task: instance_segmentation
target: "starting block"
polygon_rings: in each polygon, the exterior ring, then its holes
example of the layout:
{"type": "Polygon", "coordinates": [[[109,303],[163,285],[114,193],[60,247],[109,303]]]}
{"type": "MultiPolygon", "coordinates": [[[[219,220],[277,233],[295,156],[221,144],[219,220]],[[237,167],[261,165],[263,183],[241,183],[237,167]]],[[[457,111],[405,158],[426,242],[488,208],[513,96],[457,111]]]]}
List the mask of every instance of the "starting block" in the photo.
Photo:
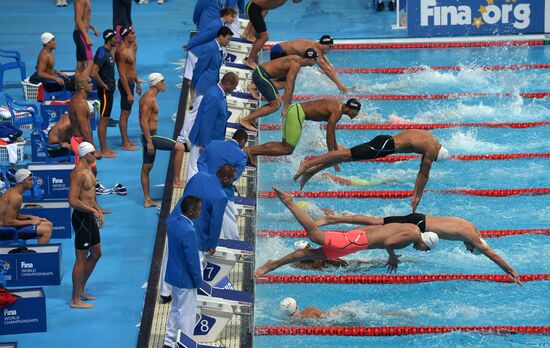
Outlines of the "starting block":
{"type": "MultiPolygon", "coordinates": [[[[220,346],[214,346],[208,345],[198,344],[195,340],[188,336],[180,330],[178,330],[176,343],[178,348],[223,348],[220,346]]],[[[2,348],[1,344],[0,348],[2,348]]]]}
{"type": "Polygon", "coordinates": [[[14,303],[1,309],[3,317],[0,323],[0,335],[28,333],[35,332],[47,332],[46,307],[45,295],[42,288],[31,288],[25,289],[10,291],[14,296],[20,297],[14,303]]]}
{"type": "Polygon", "coordinates": [[[225,58],[225,62],[236,63],[242,63],[245,59],[250,54],[252,47],[253,43],[248,41],[244,39],[232,37],[227,48],[227,54],[225,58]]]}
{"type": "Polygon", "coordinates": [[[216,340],[229,321],[231,320],[234,314],[241,314],[236,311],[253,306],[253,297],[250,293],[239,291],[214,288],[204,282],[199,289],[199,294],[197,297],[197,305],[200,313],[200,317],[195,327],[193,338],[196,342],[211,342],[216,340]]]}
{"type": "Polygon", "coordinates": [[[240,197],[236,197],[235,199],[235,203],[237,211],[237,215],[239,216],[251,218],[255,218],[256,214],[256,203],[254,198],[240,197]]]}
{"type": "Polygon", "coordinates": [[[226,132],[225,139],[228,140],[232,139],[233,136],[236,130],[241,129],[245,130],[247,132],[248,136],[248,146],[252,146],[257,144],[257,132],[255,131],[251,131],[244,128],[237,120],[237,123],[233,122],[227,122],[226,125],[226,132]]]}
{"type": "Polygon", "coordinates": [[[218,286],[223,279],[227,277],[237,262],[243,262],[243,259],[254,255],[254,247],[252,243],[234,240],[220,239],[216,248],[215,254],[211,255],[206,254],[205,259],[207,263],[203,272],[203,280],[211,287],[218,286]]]}
{"type": "Polygon", "coordinates": [[[248,84],[252,83],[252,74],[253,70],[247,66],[243,64],[231,63],[228,62],[221,66],[220,73],[220,80],[226,73],[231,72],[235,73],[239,77],[239,82],[236,88],[236,91],[243,92],[247,93],[247,88],[248,84]]]}
{"type": "Polygon", "coordinates": [[[245,93],[235,92],[227,97],[227,103],[229,111],[231,111],[232,114],[228,121],[229,122],[238,123],[241,118],[247,116],[259,107],[259,101],[253,98],[251,94],[245,93]]]}

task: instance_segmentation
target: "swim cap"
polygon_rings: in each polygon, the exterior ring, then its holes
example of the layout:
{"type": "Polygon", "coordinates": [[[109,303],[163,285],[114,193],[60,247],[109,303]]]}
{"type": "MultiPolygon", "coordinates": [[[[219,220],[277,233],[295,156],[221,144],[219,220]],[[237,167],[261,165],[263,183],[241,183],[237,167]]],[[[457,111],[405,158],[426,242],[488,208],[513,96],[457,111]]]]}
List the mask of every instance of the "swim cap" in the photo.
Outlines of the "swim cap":
{"type": "Polygon", "coordinates": [[[438,153],[436,161],[438,161],[445,160],[449,158],[449,154],[447,149],[444,147],[442,145],[438,153]]]}
{"type": "Polygon", "coordinates": [[[423,232],[422,234],[421,232],[421,237],[424,243],[432,250],[438,242],[439,240],[439,238],[437,234],[433,232],[423,232]]]}
{"type": "Polygon", "coordinates": [[[313,59],[318,57],[318,54],[316,50],[312,48],[308,48],[304,53],[304,58],[309,58],[313,59]]]}
{"type": "Polygon", "coordinates": [[[280,310],[284,312],[288,315],[290,316],[291,315],[296,311],[297,307],[297,303],[295,299],[288,297],[287,297],[280,302],[280,310]]]}
{"type": "Polygon", "coordinates": [[[162,74],[158,73],[151,73],[148,77],[148,81],[151,86],[153,86],[160,82],[164,80],[164,78],[162,74]]]}
{"type": "Polygon", "coordinates": [[[31,171],[30,171],[27,169],[22,168],[22,169],[17,170],[15,174],[15,179],[16,183],[20,183],[24,181],[25,179],[31,175],[32,175],[31,171]]]}
{"type": "Polygon", "coordinates": [[[79,144],[78,149],[78,154],[80,157],[84,157],[87,154],[91,152],[95,151],[95,149],[93,145],[91,143],[87,142],[83,142],[79,144]]]}
{"type": "Polygon", "coordinates": [[[104,31],[103,34],[104,41],[107,42],[111,40],[112,38],[116,37],[116,33],[112,29],[108,29],[104,31]]]}
{"type": "Polygon", "coordinates": [[[40,39],[42,43],[42,44],[46,44],[52,40],[56,37],[51,33],[47,32],[45,32],[41,35],[40,39]]]}
{"type": "MultiPolygon", "coordinates": [[[[473,254],[476,255],[480,255],[483,253],[480,250],[474,247],[474,249],[472,251],[473,254]]],[[[482,243],[485,247],[489,247],[488,243],[482,238],[480,238],[480,239],[482,243]]]]}
{"type": "Polygon", "coordinates": [[[333,38],[329,35],[324,35],[320,38],[319,42],[320,44],[327,45],[333,45],[334,43],[334,42],[333,38]]]}
{"type": "Polygon", "coordinates": [[[305,201],[300,201],[296,202],[296,204],[300,209],[305,210],[309,208],[311,206],[310,203],[309,203],[305,201]]]}
{"type": "Polygon", "coordinates": [[[300,250],[307,249],[309,247],[311,247],[311,244],[304,240],[299,240],[294,243],[296,250],[300,250]]]}
{"type": "Polygon", "coordinates": [[[361,108],[361,104],[357,99],[353,98],[351,98],[346,102],[346,106],[351,109],[359,111],[361,108]]]}
{"type": "Polygon", "coordinates": [[[120,32],[120,36],[124,39],[127,36],[132,32],[132,28],[128,27],[123,27],[125,28],[122,28],[120,32]]]}

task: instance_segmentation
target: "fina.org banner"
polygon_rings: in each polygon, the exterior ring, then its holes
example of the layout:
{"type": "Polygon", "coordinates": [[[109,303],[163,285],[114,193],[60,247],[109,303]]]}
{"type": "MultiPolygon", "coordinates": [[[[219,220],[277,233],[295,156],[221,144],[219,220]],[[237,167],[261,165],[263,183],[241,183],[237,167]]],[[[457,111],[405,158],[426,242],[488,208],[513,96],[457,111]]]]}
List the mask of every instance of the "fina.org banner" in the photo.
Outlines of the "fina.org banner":
{"type": "Polygon", "coordinates": [[[501,35],[525,33],[544,33],[545,25],[545,4],[549,0],[418,0],[407,2],[408,8],[408,31],[409,37],[451,36],[490,35],[501,35]]]}

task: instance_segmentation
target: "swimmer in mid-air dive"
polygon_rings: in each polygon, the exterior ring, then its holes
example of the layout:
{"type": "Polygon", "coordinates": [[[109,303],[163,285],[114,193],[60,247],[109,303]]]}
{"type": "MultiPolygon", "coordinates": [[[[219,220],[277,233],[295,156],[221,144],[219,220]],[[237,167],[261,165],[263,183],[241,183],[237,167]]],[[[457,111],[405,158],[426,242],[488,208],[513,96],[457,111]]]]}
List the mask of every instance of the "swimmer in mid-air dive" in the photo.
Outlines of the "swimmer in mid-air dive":
{"type": "Polygon", "coordinates": [[[414,213],[419,204],[429,177],[429,173],[433,162],[443,160],[449,157],[448,151],[439,142],[436,137],[426,131],[412,129],[414,130],[406,130],[394,136],[386,135],[380,135],[368,142],[355,146],[350,149],[344,148],[334,151],[329,152],[322,156],[308,160],[303,160],[300,164],[299,168],[294,177],[295,181],[300,178],[300,189],[318,172],[331,166],[344,162],[349,162],[373,159],[384,157],[396,153],[417,153],[422,155],[421,165],[416,180],[414,188],[414,194],[411,200],[412,210],[414,213]]]}
{"type": "MultiPolygon", "coordinates": [[[[337,258],[332,260],[305,260],[298,262],[293,265],[294,268],[303,269],[313,269],[318,270],[329,266],[340,267],[348,267],[349,263],[343,259],[337,258]]],[[[312,249],[311,244],[304,240],[299,240],[294,243],[296,250],[312,249]]]]}
{"type": "Polygon", "coordinates": [[[292,213],[298,222],[302,225],[311,241],[323,246],[319,248],[297,250],[277,260],[270,260],[256,270],[255,274],[257,278],[284,265],[305,260],[330,260],[363,250],[372,249],[385,249],[389,255],[387,263],[389,273],[397,270],[400,255],[395,254],[394,250],[403,248],[411,244],[416,250],[427,251],[434,247],[438,241],[437,234],[430,232],[421,233],[419,228],[411,224],[405,224],[393,223],[365,231],[356,229],[345,232],[320,231],[311,217],[298,207],[293,201],[292,196],[277,188],[273,187],[280,200],[292,213]]]}
{"type": "Polygon", "coordinates": [[[317,220],[316,223],[317,227],[341,223],[346,223],[367,226],[360,228],[365,230],[374,229],[382,225],[388,224],[399,223],[413,224],[419,227],[421,232],[430,231],[435,233],[442,239],[447,240],[462,241],[467,250],[477,255],[482,254],[499,266],[511,279],[519,285],[522,285],[519,273],[494,251],[481,236],[480,232],[476,226],[470,222],[462,218],[446,216],[431,216],[415,213],[404,216],[393,216],[382,218],[378,218],[366,215],[330,216],[326,216],[317,220]]]}
{"type": "Polygon", "coordinates": [[[293,153],[301,137],[302,133],[303,124],[305,120],[319,122],[327,122],[326,139],[326,143],[328,151],[333,151],[338,150],[338,146],[335,133],[337,124],[345,113],[352,119],[356,117],[360,111],[361,105],[359,101],[355,99],[349,99],[346,103],[342,103],[336,99],[328,98],[321,99],[302,103],[295,103],[290,105],[286,110],[283,122],[282,135],[282,141],[278,142],[270,142],[255,146],[244,148],[253,163],[256,155],[273,156],[280,156],[289,155],[293,153]]]}

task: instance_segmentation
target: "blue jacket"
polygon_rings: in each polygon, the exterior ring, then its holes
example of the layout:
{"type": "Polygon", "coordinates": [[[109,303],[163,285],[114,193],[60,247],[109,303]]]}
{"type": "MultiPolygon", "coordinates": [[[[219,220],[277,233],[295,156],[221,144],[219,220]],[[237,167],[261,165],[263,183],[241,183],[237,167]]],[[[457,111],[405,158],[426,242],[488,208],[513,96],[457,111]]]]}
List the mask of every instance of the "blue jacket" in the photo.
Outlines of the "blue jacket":
{"type": "MultiPolygon", "coordinates": [[[[197,172],[187,183],[182,198],[178,201],[177,206],[179,207],[183,198],[190,195],[200,197],[201,199],[201,213],[199,217],[193,221],[197,237],[197,242],[199,250],[205,252],[209,249],[217,247],[222,225],[224,212],[228,201],[225,193],[218,178],[214,175],[204,172],[197,172]]],[[[170,217],[176,214],[181,214],[175,208],[170,215],[170,217]]]]}
{"type": "Polygon", "coordinates": [[[218,31],[224,26],[224,22],[219,18],[207,24],[204,29],[202,29],[195,34],[189,41],[187,45],[189,50],[190,50],[197,46],[208,42],[216,39],[218,31]]]}
{"type": "Polygon", "coordinates": [[[197,288],[202,284],[202,276],[199,258],[197,240],[194,226],[190,220],[181,214],[180,203],[174,209],[172,213],[166,221],[168,228],[168,258],[166,268],[165,281],[175,287],[188,289],[197,288]]]}
{"type": "Polygon", "coordinates": [[[219,82],[219,76],[221,67],[223,60],[223,53],[216,40],[213,40],[204,44],[196,46],[191,52],[196,55],[198,59],[193,71],[192,84],[195,87],[196,95],[202,95],[212,86],[219,82]]]}
{"type": "Polygon", "coordinates": [[[228,115],[227,101],[224,93],[218,84],[216,84],[209,88],[204,95],[198,110],[197,117],[189,134],[189,140],[194,145],[205,147],[209,144],[211,140],[225,140],[226,126],[228,115]]]}
{"type": "MultiPolygon", "coordinates": [[[[239,146],[237,142],[231,139],[226,141],[212,140],[199,157],[197,164],[199,171],[207,172],[212,174],[216,173],[220,166],[224,164],[230,164],[234,166],[236,170],[236,174],[235,181],[239,179],[246,166],[247,160],[247,155],[239,146]]],[[[224,189],[225,190],[227,197],[230,201],[234,201],[235,191],[233,186],[224,189]]]]}
{"type": "Polygon", "coordinates": [[[197,0],[194,10],[193,15],[193,21],[199,30],[203,30],[206,26],[214,20],[220,18],[220,12],[225,2],[224,0],[197,0]]]}

